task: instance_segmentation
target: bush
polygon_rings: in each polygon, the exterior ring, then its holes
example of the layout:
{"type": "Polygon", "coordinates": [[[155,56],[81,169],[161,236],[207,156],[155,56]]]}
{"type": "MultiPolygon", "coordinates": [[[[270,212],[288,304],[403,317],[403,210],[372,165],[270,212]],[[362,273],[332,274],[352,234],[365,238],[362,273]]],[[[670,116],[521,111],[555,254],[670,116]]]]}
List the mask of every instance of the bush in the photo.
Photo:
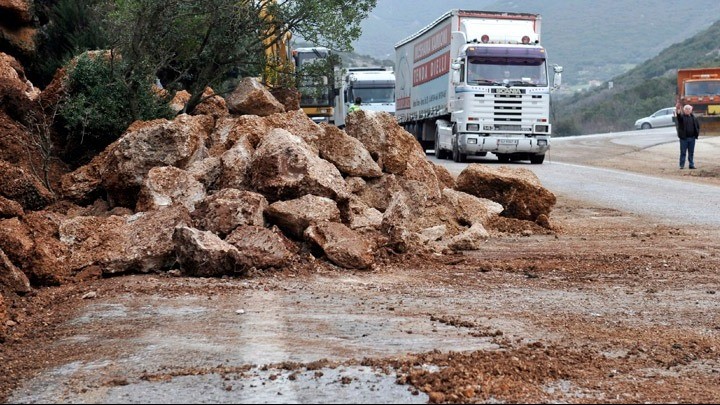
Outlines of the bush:
{"type": "Polygon", "coordinates": [[[146,80],[141,91],[132,93],[137,95],[137,99],[132,99],[130,90],[120,76],[120,60],[103,56],[91,57],[86,53],[79,57],[74,67],[69,70],[67,79],[68,97],[61,103],[59,114],[61,120],[67,132],[66,139],[69,148],[68,152],[71,156],[82,155],[94,155],[116,140],[135,119],[131,112],[130,103],[137,103],[141,116],[137,119],[148,120],[160,118],[170,118],[174,115],[169,108],[167,100],[154,91],[150,80],[146,80]]]}

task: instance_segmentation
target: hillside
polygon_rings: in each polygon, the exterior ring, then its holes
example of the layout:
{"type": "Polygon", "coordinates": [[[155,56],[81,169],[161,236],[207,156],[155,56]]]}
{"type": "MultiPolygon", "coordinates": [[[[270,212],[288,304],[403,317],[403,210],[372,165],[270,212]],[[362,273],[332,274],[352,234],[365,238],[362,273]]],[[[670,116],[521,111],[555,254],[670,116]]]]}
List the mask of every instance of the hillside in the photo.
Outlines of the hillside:
{"type": "Polygon", "coordinates": [[[629,71],[614,78],[612,90],[606,85],[576,94],[572,97],[560,99],[554,105],[555,135],[571,135],[628,130],[632,129],[636,119],[646,116],[661,108],[673,106],[675,101],[676,72],[678,68],[709,66],[720,66],[720,44],[716,41],[720,34],[720,20],[709,28],[688,39],[664,49],[660,54],[629,71]]]}
{"type": "Polygon", "coordinates": [[[430,23],[444,12],[452,8],[483,9],[495,11],[508,11],[540,13],[543,19],[542,34],[551,62],[565,67],[564,81],[569,85],[587,85],[590,80],[606,81],[656,55],[672,44],[688,38],[710,26],[720,14],[720,2],[713,0],[698,0],[693,2],[691,7],[680,7],[678,2],[667,0],[631,0],[623,2],[621,8],[618,2],[602,2],[587,0],[575,0],[571,2],[558,0],[548,0],[531,2],[482,0],[478,1],[458,0],[439,2],[432,0],[379,0],[376,8],[371,15],[363,24],[363,35],[355,44],[355,51],[381,59],[394,58],[394,44],[430,23]]]}

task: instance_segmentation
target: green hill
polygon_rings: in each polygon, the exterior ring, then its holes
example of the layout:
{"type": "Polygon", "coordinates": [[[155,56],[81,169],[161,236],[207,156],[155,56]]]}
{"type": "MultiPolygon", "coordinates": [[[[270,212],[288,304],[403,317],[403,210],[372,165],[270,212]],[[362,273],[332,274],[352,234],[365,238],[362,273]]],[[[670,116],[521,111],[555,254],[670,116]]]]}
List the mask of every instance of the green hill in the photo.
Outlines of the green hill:
{"type": "Polygon", "coordinates": [[[616,77],[599,87],[554,100],[553,110],[554,122],[554,133],[558,136],[575,135],[629,130],[634,128],[634,123],[637,119],[648,115],[661,108],[672,107],[675,103],[676,73],[679,68],[714,66],[720,66],[720,43],[717,39],[720,35],[720,20],[705,30],[682,42],[668,47],[655,57],[616,77]]]}

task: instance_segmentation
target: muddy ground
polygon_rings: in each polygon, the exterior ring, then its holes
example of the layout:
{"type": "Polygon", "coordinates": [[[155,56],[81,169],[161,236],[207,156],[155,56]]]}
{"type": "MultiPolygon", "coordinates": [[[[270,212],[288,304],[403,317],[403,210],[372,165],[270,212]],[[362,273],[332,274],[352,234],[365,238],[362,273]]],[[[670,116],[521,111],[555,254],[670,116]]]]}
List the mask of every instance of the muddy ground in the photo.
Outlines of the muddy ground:
{"type": "MultiPolygon", "coordinates": [[[[124,388],[150,384],[178,384],[188,377],[205,377],[203,384],[237,395],[254,387],[276,384],[276,401],[283,402],[284,389],[298,378],[322,381],[314,395],[300,402],[334,402],[321,394],[324,389],[349,385],[360,393],[349,402],[407,402],[413,398],[420,402],[718,403],[720,395],[720,229],[668,226],[653,220],[560,196],[551,217],[554,231],[511,220],[496,221],[490,229],[492,236],[481,251],[456,255],[396,256],[389,253],[371,272],[348,272],[324,263],[280,272],[255,274],[245,279],[190,279],[161,275],[142,275],[90,280],[73,285],[43,289],[14,304],[17,323],[0,349],[0,400],[15,402],[103,402],[124,388]],[[63,387],[38,396],[48,379],[43,374],[73,365],[84,370],[60,381],[63,387]],[[162,308],[197,309],[196,316],[166,318],[162,308]],[[244,354],[200,348],[202,342],[244,348],[244,354]],[[405,397],[378,382],[368,385],[371,375],[388,377],[405,397]],[[152,360],[152,350],[170,352],[159,363],[152,360]],[[284,350],[263,352],[270,342],[284,350]],[[253,332],[239,336],[242,323],[253,332]],[[190,339],[174,348],[162,345],[190,339]],[[155,333],[152,345],[146,342],[149,332],[155,333]]],[[[707,164],[702,176],[717,184],[714,169],[707,164]]],[[[661,167],[673,176],[688,176],[663,163],[661,167]]],[[[223,402],[207,396],[189,402],[223,402]]],[[[179,402],[182,398],[159,397],[156,401],[179,402]]]]}

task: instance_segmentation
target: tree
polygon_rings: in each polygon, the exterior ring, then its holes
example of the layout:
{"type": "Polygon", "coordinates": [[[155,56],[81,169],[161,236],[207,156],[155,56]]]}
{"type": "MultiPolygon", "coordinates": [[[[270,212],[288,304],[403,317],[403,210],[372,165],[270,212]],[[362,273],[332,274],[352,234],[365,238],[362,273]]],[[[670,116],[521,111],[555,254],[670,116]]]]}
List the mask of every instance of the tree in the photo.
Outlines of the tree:
{"type": "MultiPolygon", "coordinates": [[[[114,35],[113,47],[118,50],[131,69],[124,73],[130,95],[135,94],[143,80],[160,75],[165,78],[165,86],[171,88],[183,87],[192,94],[184,111],[192,111],[202,100],[202,94],[207,87],[217,88],[232,70],[243,76],[258,76],[266,64],[266,50],[287,38],[287,33],[293,33],[319,45],[340,50],[351,50],[351,43],[361,34],[360,23],[376,5],[376,0],[210,0],[200,1],[178,0],[116,0],[107,27],[114,35]]],[[[131,104],[132,114],[138,116],[137,105],[131,104]]]]}
{"type": "Polygon", "coordinates": [[[33,82],[42,87],[49,83],[57,70],[75,56],[87,50],[104,49],[109,45],[101,26],[104,0],[60,0],[51,5],[42,5],[35,2],[36,11],[41,19],[46,19],[50,21],[40,29],[37,36],[38,46],[36,54],[29,66],[28,74],[33,82]]]}

